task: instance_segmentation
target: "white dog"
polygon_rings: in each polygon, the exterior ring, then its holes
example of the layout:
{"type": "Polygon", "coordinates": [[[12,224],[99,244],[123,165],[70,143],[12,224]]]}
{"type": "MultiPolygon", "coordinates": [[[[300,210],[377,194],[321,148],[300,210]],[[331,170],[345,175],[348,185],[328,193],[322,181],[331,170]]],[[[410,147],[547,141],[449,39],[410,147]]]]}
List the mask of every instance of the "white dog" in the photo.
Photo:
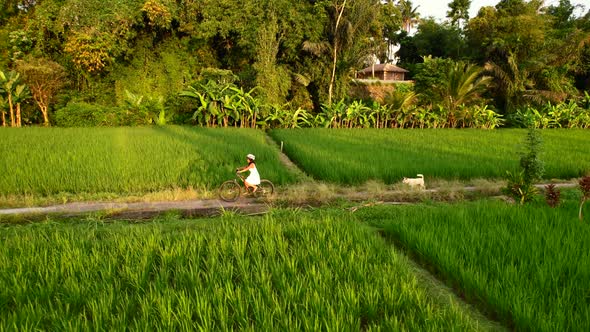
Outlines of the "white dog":
{"type": "Polygon", "coordinates": [[[424,176],[421,174],[417,174],[417,178],[406,178],[404,177],[402,182],[405,184],[407,184],[411,187],[417,187],[420,189],[425,189],[424,180],[424,176]]]}

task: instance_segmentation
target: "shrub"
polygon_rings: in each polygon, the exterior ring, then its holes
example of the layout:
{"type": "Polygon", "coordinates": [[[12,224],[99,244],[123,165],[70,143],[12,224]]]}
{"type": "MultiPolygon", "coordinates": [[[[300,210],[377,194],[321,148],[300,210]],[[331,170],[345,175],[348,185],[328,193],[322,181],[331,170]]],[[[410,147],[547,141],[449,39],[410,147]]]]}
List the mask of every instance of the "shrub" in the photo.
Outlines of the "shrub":
{"type": "Polygon", "coordinates": [[[80,102],[71,102],[56,112],[54,117],[56,125],[62,127],[81,127],[104,126],[129,126],[150,124],[154,122],[159,123],[168,122],[170,118],[170,114],[166,115],[161,99],[157,102],[149,100],[144,103],[140,103],[137,107],[132,107],[128,105],[125,107],[111,107],[80,102]]]}
{"type": "Polygon", "coordinates": [[[527,134],[526,141],[525,145],[526,151],[521,154],[520,165],[524,173],[524,177],[525,181],[532,183],[541,179],[544,173],[544,164],[539,157],[542,141],[540,134],[536,129],[530,129],[527,134]]]}
{"type": "Polygon", "coordinates": [[[68,103],[65,107],[58,110],[55,114],[55,125],[62,127],[80,127],[103,126],[111,126],[118,125],[117,114],[118,110],[114,108],[79,102],[74,102],[72,103],[68,103]]]}
{"type": "Polygon", "coordinates": [[[537,193],[537,188],[529,181],[525,179],[524,171],[512,173],[507,170],[507,185],[502,191],[507,195],[513,198],[517,202],[522,205],[533,200],[533,199],[537,193]]]}
{"type": "Polygon", "coordinates": [[[522,205],[523,204],[532,200],[537,192],[537,188],[533,184],[533,182],[541,179],[544,173],[544,164],[539,157],[542,140],[539,133],[536,129],[532,128],[528,131],[525,143],[525,152],[521,153],[520,163],[521,171],[513,174],[507,171],[508,179],[507,187],[503,189],[506,194],[512,197],[522,205]]]}

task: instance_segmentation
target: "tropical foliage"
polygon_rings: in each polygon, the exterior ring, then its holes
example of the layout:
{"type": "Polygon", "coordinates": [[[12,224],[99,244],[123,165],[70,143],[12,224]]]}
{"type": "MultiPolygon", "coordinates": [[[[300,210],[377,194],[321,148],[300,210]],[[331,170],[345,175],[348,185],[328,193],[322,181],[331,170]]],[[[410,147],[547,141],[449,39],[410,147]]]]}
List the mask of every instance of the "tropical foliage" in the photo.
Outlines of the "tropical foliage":
{"type": "MultiPolygon", "coordinates": [[[[411,103],[434,114],[475,106],[507,116],[529,107],[538,110],[549,102],[553,105],[574,101],[588,88],[590,48],[590,13],[580,17],[568,0],[547,6],[536,0],[501,1],[494,7],[483,7],[476,17],[469,19],[467,14],[471,1],[455,0],[449,4],[449,23],[420,18],[420,7],[407,0],[350,0],[308,1],[269,0],[175,1],[135,0],[113,1],[85,0],[11,1],[3,3],[0,18],[0,70],[20,74],[21,83],[3,88],[1,110],[6,125],[52,123],[56,111],[70,104],[91,104],[110,110],[126,106],[127,92],[155,100],[162,98],[162,110],[156,113],[157,122],[196,123],[211,126],[267,127],[277,123],[283,126],[321,125],[334,114],[320,115],[324,109],[350,96],[349,88],[356,72],[366,66],[367,59],[389,60],[388,48],[397,43],[401,43],[400,65],[410,70],[409,77],[415,79],[417,99],[411,103]],[[244,91],[218,91],[203,105],[199,96],[224,87],[210,87],[203,78],[210,70],[231,71],[233,88],[244,91]],[[24,84],[18,96],[5,92],[24,84]],[[179,93],[191,97],[198,103],[179,97],[179,93]],[[15,112],[21,107],[21,123],[15,112]]],[[[384,109],[398,106],[383,105],[372,126],[385,127],[388,116],[384,109]]],[[[368,126],[372,119],[361,116],[360,125],[347,122],[346,126],[368,126]]],[[[359,103],[353,113],[366,114],[359,103]]],[[[360,101],[346,100],[348,106],[360,101]]]]}
{"type": "Polygon", "coordinates": [[[524,127],[543,128],[582,128],[586,129],[590,128],[590,109],[584,109],[577,102],[571,101],[554,105],[549,102],[540,108],[535,108],[528,106],[521,108],[511,117],[514,124],[524,127]]]}

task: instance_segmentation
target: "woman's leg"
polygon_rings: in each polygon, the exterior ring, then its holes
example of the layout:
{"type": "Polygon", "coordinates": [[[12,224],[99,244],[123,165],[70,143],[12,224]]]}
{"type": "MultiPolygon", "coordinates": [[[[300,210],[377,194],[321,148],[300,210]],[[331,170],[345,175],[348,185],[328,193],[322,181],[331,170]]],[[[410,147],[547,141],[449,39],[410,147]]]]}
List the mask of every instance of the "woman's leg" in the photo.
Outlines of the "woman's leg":
{"type": "Polygon", "coordinates": [[[251,191],[253,192],[257,190],[257,186],[249,183],[250,182],[244,181],[244,183],[246,187],[246,189],[250,188],[254,189],[251,191]]]}

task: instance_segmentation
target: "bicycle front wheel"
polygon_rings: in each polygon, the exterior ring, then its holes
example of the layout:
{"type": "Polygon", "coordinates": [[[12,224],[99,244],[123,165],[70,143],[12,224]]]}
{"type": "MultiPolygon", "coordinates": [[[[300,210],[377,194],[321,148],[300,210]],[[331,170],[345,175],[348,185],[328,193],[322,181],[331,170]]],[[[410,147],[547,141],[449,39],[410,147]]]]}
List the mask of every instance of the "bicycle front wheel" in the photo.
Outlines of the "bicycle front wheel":
{"type": "Polygon", "coordinates": [[[270,197],[274,192],[274,186],[272,182],[268,180],[261,180],[261,183],[257,186],[257,190],[254,192],[257,198],[258,197],[270,197]]]}
{"type": "Polygon", "coordinates": [[[235,181],[230,180],[221,184],[219,188],[219,197],[224,201],[231,202],[236,201],[239,197],[241,193],[241,186],[235,181]]]}

